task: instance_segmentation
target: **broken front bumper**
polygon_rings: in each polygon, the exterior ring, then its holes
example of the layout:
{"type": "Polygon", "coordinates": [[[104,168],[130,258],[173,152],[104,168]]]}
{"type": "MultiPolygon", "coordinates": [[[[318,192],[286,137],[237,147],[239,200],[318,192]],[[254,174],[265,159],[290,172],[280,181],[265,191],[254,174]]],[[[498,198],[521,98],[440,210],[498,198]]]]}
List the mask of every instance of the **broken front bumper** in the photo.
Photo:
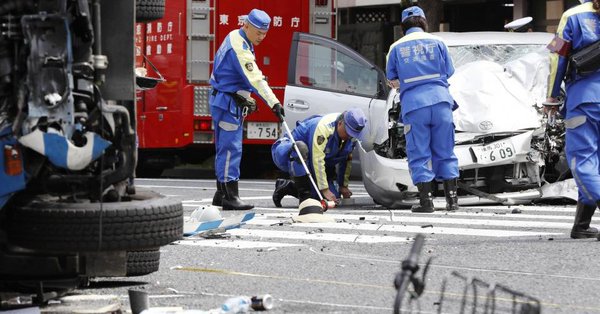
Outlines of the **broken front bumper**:
{"type": "MultiPolygon", "coordinates": [[[[363,182],[367,191],[376,203],[391,208],[403,208],[418,203],[417,188],[413,185],[409,170],[407,159],[390,159],[379,155],[373,150],[368,152],[359,144],[359,150],[363,182]]],[[[455,153],[459,161],[459,168],[463,170],[518,163],[529,163],[536,168],[540,162],[539,155],[531,154],[531,142],[534,131],[528,131],[523,133],[484,145],[473,144],[465,145],[456,145],[455,153]]],[[[523,191],[489,194],[481,192],[476,195],[459,196],[459,205],[467,205],[504,204],[508,205],[529,203],[540,198],[567,198],[576,199],[576,189],[570,180],[549,184],[545,184],[539,188],[523,190],[523,191]]],[[[439,197],[434,199],[435,207],[445,207],[445,198],[439,197]]]]}

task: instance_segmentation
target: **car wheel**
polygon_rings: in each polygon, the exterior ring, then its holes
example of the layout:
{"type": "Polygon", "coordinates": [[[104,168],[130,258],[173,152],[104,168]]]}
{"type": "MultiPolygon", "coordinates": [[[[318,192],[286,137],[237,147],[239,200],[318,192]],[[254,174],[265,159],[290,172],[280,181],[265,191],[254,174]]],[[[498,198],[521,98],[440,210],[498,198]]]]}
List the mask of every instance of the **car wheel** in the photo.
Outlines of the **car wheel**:
{"type": "Polygon", "coordinates": [[[60,203],[55,200],[34,200],[24,205],[15,206],[11,208],[10,224],[8,228],[8,243],[29,249],[62,252],[124,250],[142,250],[146,248],[156,248],[181,238],[183,233],[183,209],[181,203],[167,198],[159,194],[145,190],[139,190],[131,201],[125,202],[103,203],[60,203]]]}
{"type": "Polygon", "coordinates": [[[155,20],[160,19],[164,16],[165,8],[165,0],[136,0],[136,22],[150,22],[155,20]]]}
{"type": "Polygon", "coordinates": [[[152,249],[154,250],[136,251],[131,251],[127,252],[127,265],[126,276],[141,276],[149,274],[155,272],[159,270],[160,258],[160,249],[152,249]]]}

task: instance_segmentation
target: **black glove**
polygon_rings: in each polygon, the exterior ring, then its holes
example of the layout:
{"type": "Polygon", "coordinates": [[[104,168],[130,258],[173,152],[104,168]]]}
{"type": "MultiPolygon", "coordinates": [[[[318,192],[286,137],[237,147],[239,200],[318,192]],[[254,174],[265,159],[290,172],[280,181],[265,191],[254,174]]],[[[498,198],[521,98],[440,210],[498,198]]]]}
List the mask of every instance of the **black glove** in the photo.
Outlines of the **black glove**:
{"type": "Polygon", "coordinates": [[[282,122],[284,121],[284,117],[285,115],[284,110],[280,103],[276,103],[272,108],[272,112],[279,118],[280,122],[282,122]]]}

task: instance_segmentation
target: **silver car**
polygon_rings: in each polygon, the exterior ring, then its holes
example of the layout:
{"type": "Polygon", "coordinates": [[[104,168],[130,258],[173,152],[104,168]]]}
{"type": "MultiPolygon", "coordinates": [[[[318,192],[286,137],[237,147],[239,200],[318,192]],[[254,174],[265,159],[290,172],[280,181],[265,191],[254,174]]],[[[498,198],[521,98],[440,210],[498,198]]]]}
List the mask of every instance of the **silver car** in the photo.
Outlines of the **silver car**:
{"type": "MultiPolygon", "coordinates": [[[[456,132],[455,154],[458,158],[460,171],[459,190],[459,204],[520,204],[542,199],[577,199],[577,191],[564,158],[564,126],[561,120],[549,121],[542,113],[549,72],[549,53],[546,47],[554,35],[546,33],[485,32],[436,33],[448,46],[457,72],[450,78],[450,91],[460,107],[454,113],[456,132]]],[[[384,72],[353,50],[333,40],[309,34],[296,33],[292,45],[285,97],[286,120],[290,125],[311,115],[340,111],[353,107],[359,107],[368,115],[369,124],[354,155],[360,157],[360,164],[353,167],[359,169],[366,189],[375,202],[390,208],[401,208],[418,202],[416,188],[411,182],[406,155],[402,124],[397,121],[401,106],[397,92],[387,87],[384,72]]],[[[444,206],[443,190],[439,187],[434,202],[436,206],[444,206]]]]}

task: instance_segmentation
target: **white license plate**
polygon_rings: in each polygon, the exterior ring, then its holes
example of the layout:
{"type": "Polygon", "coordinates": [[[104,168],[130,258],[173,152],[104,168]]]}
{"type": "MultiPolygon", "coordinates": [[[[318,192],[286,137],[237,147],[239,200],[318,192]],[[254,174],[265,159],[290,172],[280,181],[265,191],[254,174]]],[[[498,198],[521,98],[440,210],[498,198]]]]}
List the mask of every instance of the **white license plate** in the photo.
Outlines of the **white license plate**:
{"type": "Polygon", "coordinates": [[[510,159],[514,158],[516,154],[512,141],[508,140],[504,140],[496,142],[483,146],[475,146],[470,148],[473,155],[476,159],[475,162],[482,164],[488,164],[510,159]]]}
{"type": "Polygon", "coordinates": [[[276,140],[278,137],[278,123],[262,122],[247,122],[247,139],[272,139],[276,140]]]}

